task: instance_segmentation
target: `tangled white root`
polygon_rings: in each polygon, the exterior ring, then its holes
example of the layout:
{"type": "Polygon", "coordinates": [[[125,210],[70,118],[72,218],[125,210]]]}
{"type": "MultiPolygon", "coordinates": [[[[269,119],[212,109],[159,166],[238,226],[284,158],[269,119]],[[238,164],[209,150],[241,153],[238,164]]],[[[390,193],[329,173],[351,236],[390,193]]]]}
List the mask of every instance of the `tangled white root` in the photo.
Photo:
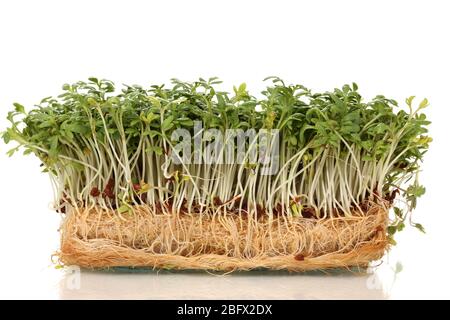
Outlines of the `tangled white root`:
{"type": "Polygon", "coordinates": [[[170,214],[158,214],[151,211],[149,207],[143,206],[135,207],[131,215],[118,215],[116,211],[97,208],[73,210],[67,214],[62,226],[61,249],[58,255],[61,263],[67,265],[77,265],[88,268],[129,267],[140,267],[186,269],[200,269],[228,271],[261,268],[301,271],[342,267],[366,267],[370,261],[381,259],[388,246],[386,229],[388,220],[388,209],[381,205],[372,205],[364,215],[318,219],[296,218],[284,216],[269,218],[259,218],[225,213],[190,215],[178,213],[170,214]]]}

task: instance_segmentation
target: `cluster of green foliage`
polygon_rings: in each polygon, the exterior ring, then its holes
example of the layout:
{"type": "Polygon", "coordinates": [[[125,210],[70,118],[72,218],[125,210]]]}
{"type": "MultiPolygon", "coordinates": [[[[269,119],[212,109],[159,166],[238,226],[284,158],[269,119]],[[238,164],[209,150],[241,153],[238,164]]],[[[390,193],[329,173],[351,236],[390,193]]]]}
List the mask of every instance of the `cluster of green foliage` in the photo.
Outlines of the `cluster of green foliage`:
{"type": "MultiPolygon", "coordinates": [[[[15,103],[15,110],[7,114],[11,125],[1,134],[6,144],[12,140],[19,144],[8,152],[10,156],[22,146],[26,153],[35,153],[54,176],[61,178],[63,167],[69,165],[74,171],[95,170],[79,175],[76,183],[66,176],[60,184],[62,189],[69,187],[72,193],[81,193],[87,198],[94,179],[102,179],[95,184],[102,188],[112,176],[116,181],[116,188],[132,188],[133,183],[144,178],[138,171],[143,169],[138,160],[142,154],[165,157],[172,130],[179,128],[193,130],[194,121],[202,121],[204,129],[280,129],[282,153],[285,161],[301,153],[301,160],[297,168],[305,168],[307,161],[317,161],[316,172],[329,170],[335,178],[328,178],[325,188],[305,174],[291,179],[296,191],[311,188],[335,190],[336,194],[348,193],[347,198],[355,199],[343,211],[351,205],[357,205],[375,194],[384,199],[399,190],[407,204],[407,210],[395,209],[396,218],[389,230],[393,233],[403,228],[407,211],[416,207],[416,199],[426,191],[416,180],[420,164],[431,140],[427,135],[428,120],[422,110],[429,105],[426,99],[413,108],[413,97],[406,99],[406,108],[399,107],[396,101],[380,95],[367,102],[363,101],[356,84],[346,85],[330,92],[315,93],[301,85],[287,85],[278,77],[269,77],[270,84],[262,93],[262,98],[256,98],[247,91],[245,83],[233,88],[232,94],[216,89],[221,82],[217,78],[201,79],[191,83],[173,79],[171,87],[156,85],[146,88],[137,85],[125,86],[117,95],[112,81],[91,78],[87,81],[64,85],[62,94],[55,98],[49,96],[28,112],[22,105],[15,103]],[[327,167],[321,158],[335,157],[352,167],[357,167],[357,172],[347,174],[360,177],[354,182],[341,182],[341,173],[327,167]]],[[[337,208],[337,203],[322,204],[328,193],[318,189],[318,193],[311,194],[305,206],[328,209],[337,208]]],[[[273,184],[278,182],[280,192],[285,192],[283,182],[287,175],[264,180],[270,190],[274,190],[273,184]]],[[[274,201],[281,201],[285,198],[280,194],[274,201]]],[[[262,203],[269,198],[263,197],[256,200],[262,203]]],[[[175,188],[161,182],[161,187],[175,188]]],[[[145,181],[156,185],[156,181],[145,181]]]]}

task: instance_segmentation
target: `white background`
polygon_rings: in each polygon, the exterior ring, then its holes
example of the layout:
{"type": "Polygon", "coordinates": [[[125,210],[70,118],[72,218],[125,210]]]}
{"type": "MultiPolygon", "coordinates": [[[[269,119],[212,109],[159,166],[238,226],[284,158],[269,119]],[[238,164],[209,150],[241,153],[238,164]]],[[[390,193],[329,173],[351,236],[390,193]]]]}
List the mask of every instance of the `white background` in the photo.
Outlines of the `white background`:
{"type": "Polygon", "coordinates": [[[327,90],[356,81],[366,99],[380,93],[402,102],[408,96],[428,97],[432,106],[426,111],[433,122],[431,131],[434,141],[425,161],[421,181],[428,189],[413,217],[427,228],[426,236],[410,228],[397,237],[399,245],[391,251],[373,274],[355,276],[346,274],[339,275],[270,273],[248,273],[214,277],[205,273],[161,273],[139,274],[82,272],[79,284],[51,263],[50,256],[58,247],[58,228],[60,217],[48,209],[52,196],[49,178],[40,172],[39,162],[31,156],[16,155],[8,159],[4,153],[11,147],[0,144],[0,298],[257,298],[290,299],[313,298],[450,298],[448,273],[450,220],[449,203],[449,133],[450,52],[449,37],[450,25],[448,1],[180,1],[14,1],[0,1],[0,131],[6,127],[5,117],[13,102],[20,102],[29,108],[46,96],[58,94],[63,83],[86,79],[91,75],[120,83],[148,85],[167,81],[173,77],[191,81],[199,77],[220,76],[227,88],[245,81],[254,94],[263,87],[262,78],[275,74],[291,82],[301,83],[315,90],[327,90]],[[402,271],[395,274],[395,266],[402,266],[402,271]]]}

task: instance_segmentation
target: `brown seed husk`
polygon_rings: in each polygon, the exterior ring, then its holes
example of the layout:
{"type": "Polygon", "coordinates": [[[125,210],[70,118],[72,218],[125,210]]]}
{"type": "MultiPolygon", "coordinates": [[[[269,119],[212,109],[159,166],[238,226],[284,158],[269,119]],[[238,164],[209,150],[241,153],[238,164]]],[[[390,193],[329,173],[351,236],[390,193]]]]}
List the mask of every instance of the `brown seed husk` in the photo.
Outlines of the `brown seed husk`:
{"type": "Polygon", "coordinates": [[[303,271],[334,268],[366,267],[371,261],[380,259],[388,248],[388,240],[386,230],[388,219],[388,207],[374,204],[363,214],[359,213],[351,216],[319,219],[312,219],[288,217],[259,218],[227,213],[223,211],[191,215],[178,213],[168,214],[155,213],[147,206],[135,206],[133,213],[121,215],[114,211],[97,208],[83,209],[74,209],[66,215],[61,230],[61,248],[58,254],[61,263],[67,265],[76,265],[87,268],[134,267],[168,268],[177,269],[199,269],[223,271],[246,270],[263,268],[279,270],[303,271]]]}

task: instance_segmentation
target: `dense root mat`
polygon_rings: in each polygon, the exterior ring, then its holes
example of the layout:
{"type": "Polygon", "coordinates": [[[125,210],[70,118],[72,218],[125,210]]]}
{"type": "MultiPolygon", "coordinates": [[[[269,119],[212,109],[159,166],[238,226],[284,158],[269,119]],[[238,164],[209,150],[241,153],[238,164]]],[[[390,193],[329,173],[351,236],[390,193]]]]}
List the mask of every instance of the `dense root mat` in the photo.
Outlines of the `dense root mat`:
{"type": "Polygon", "coordinates": [[[191,215],[183,214],[155,214],[146,206],[134,207],[134,214],[120,215],[113,211],[96,208],[73,210],[67,214],[62,226],[61,248],[58,255],[62,264],[93,268],[124,267],[143,267],[185,269],[199,269],[228,271],[261,268],[280,270],[302,271],[343,267],[366,267],[370,261],[381,259],[388,246],[386,230],[388,219],[387,208],[375,205],[368,209],[366,213],[353,216],[321,219],[313,219],[288,217],[256,218],[220,212],[191,215]]]}

